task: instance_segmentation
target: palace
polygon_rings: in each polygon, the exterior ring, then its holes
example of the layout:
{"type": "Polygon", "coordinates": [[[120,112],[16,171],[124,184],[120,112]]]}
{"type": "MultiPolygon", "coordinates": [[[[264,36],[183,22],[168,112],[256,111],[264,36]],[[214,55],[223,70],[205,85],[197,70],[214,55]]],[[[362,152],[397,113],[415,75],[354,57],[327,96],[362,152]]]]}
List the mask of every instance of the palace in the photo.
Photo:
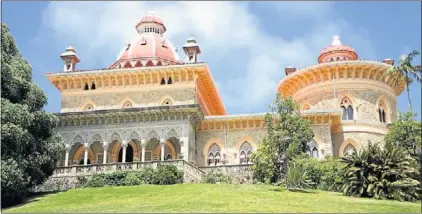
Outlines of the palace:
{"type": "MultiPolygon", "coordinates": [[[[46,73],[47,78],[61,93],[61,112],[56,114],[60,119],[60,124],[57,130],[63,137],[66,145],[55,176],[112,169],[132,169],[144,164],[160,162],[181,162],[192,170],[202,172],[210,168],[247,166],[251,164],[249,158],[252,152],[256,150],[266,132],[263,122],[265,113],[257,114],[228,115],[216,87],[207,63],[197,61],[201,50],[195,38],[189,38],[183,48],[186,59],[180,60],[172,42],[165,38],[166,26],[159,17],[149,14],[141,19],[136,26],[138,37],[125,45],[114,62],[107,69],[89,70],[76,70],[76,65],[80,60],[73,47],[68,47],[61,57],[64,62],[63,72],[46,73]]],[[[317,64],[299,69],[292,67],[285,68],[286,77],[282,78],[273,93],[279,93],[284,97],[291,96],[300,106],[303,117],[310,120],[315,136],[313,141],[309,143],[307,151],[313,158],[322,158],[326,156],[343,156],[360,149],[370,141],[378,143],[389,130],[388,125],[397,118],[397,97],[404,89],[403,82],[396,86],[383,73],[395,63],[390,59],[379,61],[359,60],[357,52],[351,47],[341,43],[338,36],[334,36],[331,44],[320,52],[317,64]]]]}

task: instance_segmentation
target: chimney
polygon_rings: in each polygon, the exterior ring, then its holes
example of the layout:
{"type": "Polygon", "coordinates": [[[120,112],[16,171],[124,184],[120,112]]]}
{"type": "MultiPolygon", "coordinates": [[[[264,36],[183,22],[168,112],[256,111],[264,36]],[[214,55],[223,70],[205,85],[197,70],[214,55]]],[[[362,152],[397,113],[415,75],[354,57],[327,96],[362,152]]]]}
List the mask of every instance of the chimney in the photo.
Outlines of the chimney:
{"type": "Polygon", "coordinates": [[[285,72],[286,76],[287,76],[295,72],[297,70],[295,69],[297,68],[290,66],[285,68],[285,72]]]}
{"type": "Polygon", "coordinates": [[[388,59],[384,59],[383,62],[390,65],[394,65],[394,60],[392,59],[386,58],[388,59]]]}

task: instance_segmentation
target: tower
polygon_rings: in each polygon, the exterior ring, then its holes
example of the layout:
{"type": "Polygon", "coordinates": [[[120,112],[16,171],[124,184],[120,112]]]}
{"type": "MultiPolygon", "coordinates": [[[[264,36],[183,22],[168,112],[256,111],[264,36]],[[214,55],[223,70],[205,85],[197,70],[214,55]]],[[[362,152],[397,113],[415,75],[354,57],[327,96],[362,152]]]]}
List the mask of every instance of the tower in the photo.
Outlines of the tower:
{"type": "Polygon", "coordinates": [[[183,47],[183,49],[186,55],[186,62],[191,63],[196,63],[197,61],[197,57],[201,52],[201,51],[198,44],[197,44],[195,39],[192,37],[190,37],[187,41],[187,42],[183,47]]]}
{"type": "Polygon", "coordinates": [[[71,72],[75,71],[75,66],[80,60],[76,53],[75,49],[70,45],[67,49],[66,47],[66,51],[60,55],[60,56],[64,62],[63,72],[71,72]]]}

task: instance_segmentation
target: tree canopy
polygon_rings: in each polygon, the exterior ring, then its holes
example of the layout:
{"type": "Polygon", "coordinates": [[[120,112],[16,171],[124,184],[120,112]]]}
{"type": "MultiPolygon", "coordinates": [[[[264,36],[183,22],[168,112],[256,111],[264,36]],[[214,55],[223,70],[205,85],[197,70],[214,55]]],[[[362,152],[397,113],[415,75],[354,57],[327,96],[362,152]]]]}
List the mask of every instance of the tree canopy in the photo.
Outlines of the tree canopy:
{"type": "Polygon", "coordinates": [[[43,110],[43,106],[47,104],[47,97],[40,87],[32,81],[32,68],[20,53],[16,45],[13,37],[10,33],[8,27],[2,23],[1,26],[1,55],[1,77],[2,81],[1,88],[1,153],[2,151],[1,162],[2,166],[1,173],[2,178],[1,183],[2,203],[6,205],[12,202],[17,202],[25,197],[29,189],[33,186],[42,183],[47,177],[53,173],[55,167],[55,163],[63,150],[64,146],[60,136],[54,132],[53,128],[60,122],[56,116],[43,110]]]}
{"type": "Polygon", "coordinates": [[[254,164],[253,166],[255,177],[262,182],[271,183],[277,182],[282,177],[281,166],[284,159],[290,159],[300,154],[305,152],[307,144],[313,139],[314,135],[308,120],[302,118],[300,113],[299,106],[289,97],[283,100],[278,94],[277,97],[271,108],[271,112],[266,114],[265,119],[265,124],[267,129],[267,133],[262,142],[259,146],[257,151],[253,153],[251,159],[254,164]]]}

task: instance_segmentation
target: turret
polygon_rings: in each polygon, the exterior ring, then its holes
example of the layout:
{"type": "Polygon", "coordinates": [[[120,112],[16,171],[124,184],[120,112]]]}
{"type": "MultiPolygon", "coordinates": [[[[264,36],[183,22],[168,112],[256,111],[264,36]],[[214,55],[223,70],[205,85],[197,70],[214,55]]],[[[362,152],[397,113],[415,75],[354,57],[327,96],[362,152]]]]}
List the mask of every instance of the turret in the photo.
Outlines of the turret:
{"type": "Polygon", "coordinates": [[[78,62],[80,62],[80,60],[76,53],[75,49],[70,45],[67,49],[66,47],[66,51],[60,55],[60,56],[64,62],[63,72],[71,72],[75,71],[76,67],[75,67],[78,62]]]}
{"type": "Polygon", "coordinates": [[[198,44],[197,44],[195,39],[192,37],[188,39],[186,44],[183,46],[183,50],[184,50],[186,56],[186,60],[185,61],[189,63],[195,63],[199,60],[197,60],[197,56],[201,53],[201,51],[198,44]]]}

